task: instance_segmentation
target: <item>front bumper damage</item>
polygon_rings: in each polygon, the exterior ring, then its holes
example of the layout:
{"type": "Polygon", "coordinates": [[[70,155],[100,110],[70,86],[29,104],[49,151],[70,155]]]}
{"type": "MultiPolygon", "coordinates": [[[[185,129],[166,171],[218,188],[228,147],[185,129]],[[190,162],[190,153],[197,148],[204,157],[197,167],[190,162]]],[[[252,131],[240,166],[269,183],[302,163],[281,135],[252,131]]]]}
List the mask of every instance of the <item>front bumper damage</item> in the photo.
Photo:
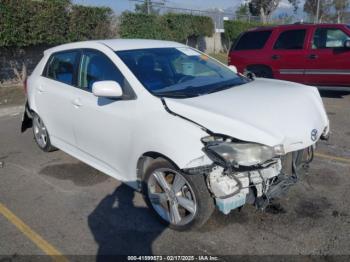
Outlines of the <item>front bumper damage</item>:
{"type": "Polygon", "coordinates": [[[205,174],[208,187],[215,201],[217,207],[222,213],[227,214],[232,210],[239,208],[246,204],[254,204],[258,209],[263,210],[268,206],[271,201],[282,197],[288,192],[289,188],[297,182],[300,177],[307,171],[308,165],[313,159],[314,146],[298,151],[289,153],[281,157],[270,160],[258,166],[246,167],[225,167],[215,164],[200,167],[185,169],[183,171],[189,174],[205,174]]]}

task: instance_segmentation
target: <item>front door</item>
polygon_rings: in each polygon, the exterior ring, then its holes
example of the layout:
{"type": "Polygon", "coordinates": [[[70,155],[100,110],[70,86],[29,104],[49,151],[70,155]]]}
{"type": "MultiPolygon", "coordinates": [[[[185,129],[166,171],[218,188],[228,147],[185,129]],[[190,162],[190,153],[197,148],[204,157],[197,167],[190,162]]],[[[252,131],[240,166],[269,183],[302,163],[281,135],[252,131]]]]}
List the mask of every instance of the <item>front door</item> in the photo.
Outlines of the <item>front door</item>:
{"type": "Polygon", "coordinates": [[[307,68],[305,70],[305,77],[308,84],[317,85],[350,85],[350,49],[344,47],[344,41],[350,39],[350,34],[341,28],[333,27],[320,27],[315,29],[313,33],[312,44],[309,48],[307,55],[308,61],[306,64],[307,68]]]}
{"type": "Polygon", "coordinates": [[[83,51],[80,63],[80,67],[78,80],[80,89],[76,97],[80,104],[76,109],[74,113],[74,131],[77,142],[77,147],[88,157],[91,164],[108,174],[123,181],[129,181],[125,171],[129,166],[129,156],[133,147],[132,132],[135,121],[135,108],[136,100],[127,81],[112,61],[103,53],[96,50],[89,49],[83,51]],[[123,98],[114,99],[97,97],[92,93],[93,82],[109,80],[118,82],[123,90],[123,98]]]}

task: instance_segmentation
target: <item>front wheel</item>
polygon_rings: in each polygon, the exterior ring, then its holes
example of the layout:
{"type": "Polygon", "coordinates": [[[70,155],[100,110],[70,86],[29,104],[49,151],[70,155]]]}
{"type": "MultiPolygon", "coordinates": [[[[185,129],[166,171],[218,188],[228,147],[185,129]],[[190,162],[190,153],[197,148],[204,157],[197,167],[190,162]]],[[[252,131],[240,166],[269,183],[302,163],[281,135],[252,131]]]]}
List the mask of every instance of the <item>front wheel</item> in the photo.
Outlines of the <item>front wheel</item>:
{"type": "Polygon", "coordinates": [[[215,208],[214,201],[209,192],[203,175],[189,175],[185,174],[176,168],[170,163],[163,159],[157,159],[149,166],[144,176],[143,191],[148,205],[156,214],[161,221],[173,229],[182,231],[192,228],[199,228],[209,219],[215,208]]]}

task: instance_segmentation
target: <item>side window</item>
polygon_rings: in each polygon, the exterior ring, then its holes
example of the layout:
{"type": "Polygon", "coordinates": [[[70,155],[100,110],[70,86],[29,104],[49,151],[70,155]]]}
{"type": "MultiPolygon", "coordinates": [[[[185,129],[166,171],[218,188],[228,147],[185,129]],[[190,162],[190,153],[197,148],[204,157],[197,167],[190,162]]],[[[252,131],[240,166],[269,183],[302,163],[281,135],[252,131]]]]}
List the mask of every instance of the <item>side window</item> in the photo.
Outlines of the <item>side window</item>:
{"type": "Polygon", "coordinates": [[[281,50],[294,50],[303,49],[303,48],[306,32],[305,28],[301,30],[290,30],[282,32],[279,36],[274,46],[274,49],[281,50]]]}
{"type": "Polygon", "coordinates": [[[47,77],[69,85],[74,85],[75,75],[76,70],[77,68],[79,56],[79,52],[77,51],[69,51],[65,52],[61,52],[53,55],[49,61],[49,63],[47,67],[46,75],[47,77]]]}
{"type": "Polygon", "coordinates": [[[270,36],[272,31],[268,30],[270,31],[262,31],[248,32],[243,34],[239,39],[237,43],[233,46],[235,51],[236,50],[253,50],[262,49],[269,38],[270,36]]]}
{"type": "Polygon", "coordinates": [[[105,81],[109,80],[118,82],[123,89],[124,89],[126,82],[125,78],[117,68],[113,62],[105,55],[99,51],[89,50],[84,50],[80,63],[80,70],[78,79],[79,87],[83,89],[91,92],[93,83],[97,81],[105,81]]]}
{"type": "Polygon", "coordinates": [[[332,48],[336,48],[343,47],[344,43],[344,41],[350,39],[350,37],[345,33],[342,30],[334,28],[318,28],[315,32],[313,39],[312,48],[315,49],[332,48]]]}

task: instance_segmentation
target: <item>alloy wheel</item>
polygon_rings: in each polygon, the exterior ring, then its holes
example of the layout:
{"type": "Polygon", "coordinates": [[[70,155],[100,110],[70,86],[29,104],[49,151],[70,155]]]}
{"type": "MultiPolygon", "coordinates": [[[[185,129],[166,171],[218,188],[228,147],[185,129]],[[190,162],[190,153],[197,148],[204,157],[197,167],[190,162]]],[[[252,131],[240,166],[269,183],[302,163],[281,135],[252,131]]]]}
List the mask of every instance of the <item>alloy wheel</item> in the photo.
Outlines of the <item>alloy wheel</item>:
{"type": "Polygon", "coordinates": [[[174,170],[166,168],[161,168],[155,170],[150,176],[147,183],[148,189],[148,196],[151,203],[156,212],[167,222],[174,225],[185,225],[191,222],[195,217],[197,210],[197,201],[193,190],[191,186],[184,176],[178,172],[174,170]]]}
{"type": "Polygon", "coordinates": [[[35,139],[40,147],[44,149],[47,145],[48,141],[48,135],[47,130],[44,124],[39,116],[35,116],[33,120],[34,120],[33,123],[34,133],[35,139]]]}

